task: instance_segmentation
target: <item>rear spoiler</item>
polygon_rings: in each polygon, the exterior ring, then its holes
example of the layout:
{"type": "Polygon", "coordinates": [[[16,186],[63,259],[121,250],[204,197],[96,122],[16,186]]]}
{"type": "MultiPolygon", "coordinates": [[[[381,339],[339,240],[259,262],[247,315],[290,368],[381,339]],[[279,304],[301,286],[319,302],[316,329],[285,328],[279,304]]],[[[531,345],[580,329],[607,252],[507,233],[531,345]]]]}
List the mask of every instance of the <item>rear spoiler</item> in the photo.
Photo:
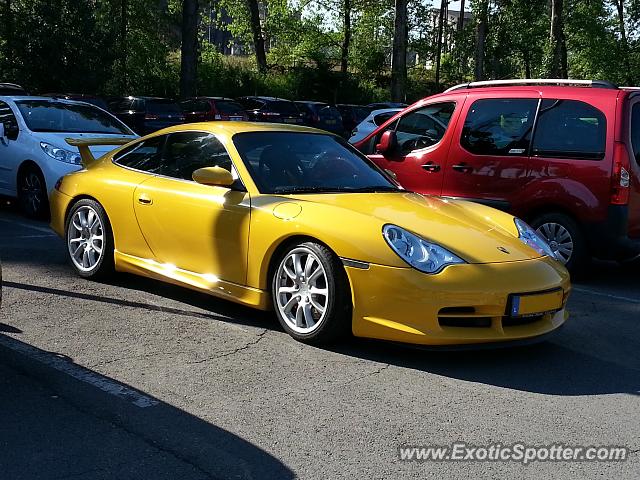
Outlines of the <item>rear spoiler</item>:
{"type": "Polygon", "coordinates": [[[127,144],[136,139],[130,138],[110,138],[106,137],[104,138],[94,138],[82,139],[66,138],[65,140],[67,144],[78,148],[81,158],[82,164],[85,168],[96,160],[89,147],[94,146],[111,145],[115,146],[127,144]]]}

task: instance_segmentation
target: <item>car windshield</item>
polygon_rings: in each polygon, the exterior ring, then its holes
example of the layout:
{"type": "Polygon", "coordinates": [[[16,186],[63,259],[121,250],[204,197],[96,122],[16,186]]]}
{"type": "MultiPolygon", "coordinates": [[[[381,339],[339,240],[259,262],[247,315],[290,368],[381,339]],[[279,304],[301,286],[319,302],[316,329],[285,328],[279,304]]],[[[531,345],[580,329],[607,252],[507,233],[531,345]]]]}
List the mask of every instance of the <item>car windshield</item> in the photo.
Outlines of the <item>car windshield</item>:
{"type": "Polygon", "coordinates": [[[59,132],[112,134],[133,135],[132,131],[114,117],[91,105],[85,104],[75,104],[42,100],[25,100],[16,102],[17,107],[22,115],[27,126],[32,132],[59,132]]]}
{"type": "Polygon", "coordinates": [[[241,133],[234,135],[233,141],[240,155],[261,192],[274,194],[301,193],[397,192],[402,189],[371,162],[341,138],[333,135],[299,132],[284,132],[266,131],[241,133]]]}
{"type": "Polygon", "coordinates": [[[155,114],[181,114],[182,111],[178,104],[170,100],[146,100],[146,109],[148,113],[155,114]]]}
{"type": "Polygon", "coordinates": [[[275,112],[283,114],[298,115],[299,111],[294,103],[289,101],[273,101],[268,103],[267,108],[275,112]]]}
{"type": "Polygon", "coordinates": [[[217,110],[224,114],[244,114],[243,107],[239,103],[232,101],[220,100],[216,100],[215,103],[217,110]]]}

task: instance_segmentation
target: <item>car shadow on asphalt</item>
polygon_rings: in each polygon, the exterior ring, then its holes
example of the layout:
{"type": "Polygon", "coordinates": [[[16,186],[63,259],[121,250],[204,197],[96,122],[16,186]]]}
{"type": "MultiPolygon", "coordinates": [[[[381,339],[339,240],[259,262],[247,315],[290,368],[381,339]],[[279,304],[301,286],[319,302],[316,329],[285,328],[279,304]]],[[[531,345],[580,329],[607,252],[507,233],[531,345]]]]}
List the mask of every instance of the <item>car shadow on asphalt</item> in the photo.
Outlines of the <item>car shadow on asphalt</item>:
{"type": "Polygon", "coordinates": [[[249,441],[123,383],[73,363],[73,359],[39,349],[14,338],[0,334],[0,370],[8,367],[18,373],[1,378],[0,404],[9,416],[0,429],[2,478],[66,478],[78,475],[84,478],[176,478],[265,478],[292,479],[295,475],[285,464],[249,441]]]}

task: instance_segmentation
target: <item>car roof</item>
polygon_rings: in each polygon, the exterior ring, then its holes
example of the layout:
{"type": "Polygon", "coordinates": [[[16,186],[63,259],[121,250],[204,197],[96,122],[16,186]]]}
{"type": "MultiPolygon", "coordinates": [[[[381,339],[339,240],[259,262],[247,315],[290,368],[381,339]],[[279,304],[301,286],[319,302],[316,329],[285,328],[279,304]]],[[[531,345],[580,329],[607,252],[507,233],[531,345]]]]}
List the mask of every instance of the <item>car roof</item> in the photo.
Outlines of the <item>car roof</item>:
{"type": "Polygon", "coordinates": [[[293,103],[300,103],[318,105],[330,105],[326,102],[314,101],[302,100],[298,100],[293,103]]]}
{"type": "Polygon", "coordinates": [[[190,97],[184,100],[217,100],[232,101],[236,101],[234,98],[218,96],[199,96],[195,97],[190,97]]]}
{"type": "Polygon", "coordinates": [[[267,101],[283,101],[290,102],[294,103],[292,101],[284,98],[265,96],[246,96],[240,98],[255,99],[267,101]]]}
{"type": "Polygon", "coordinates": [[[56,97],[46,96],[34,96],[20,95],[18,96],[10,95],[8,96],[0,96],[0,99],[7,101],[7,100],[16,102],[17,101],[27,100],[34,101],[44,101],[54,103],[52,102],[71,104],[78,104],[85,105],[88,103],[78,100],[74,100],[56,97]]]}

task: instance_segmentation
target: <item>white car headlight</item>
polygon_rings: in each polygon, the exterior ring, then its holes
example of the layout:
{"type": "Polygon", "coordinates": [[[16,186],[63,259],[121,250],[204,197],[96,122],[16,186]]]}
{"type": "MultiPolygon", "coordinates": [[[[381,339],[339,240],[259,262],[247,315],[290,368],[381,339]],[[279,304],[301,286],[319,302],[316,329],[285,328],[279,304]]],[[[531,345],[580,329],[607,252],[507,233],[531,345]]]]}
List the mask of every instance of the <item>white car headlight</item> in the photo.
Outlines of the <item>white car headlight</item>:
{"type": "Polygon", "coordinates": [[[519,233],[519,237],[522,242],[535,250],[540,254],[544,256],[548,256],[552,258],[557,259],[555,254],[545,239],[538,234],[534,229],[521,219],[515,217],[515,223],[519,233]]]}
{"type": "Polygon", "coordinates": [[[383,226],[382,232],[385,239],[391,248],[406,262],[413,267],[425,273],[433,274],[438,273],[448,265],[466,263],[466,262],[448,250],[434,243],[427,241],[416,235],[400,227],[390,224],[383,226]]]}
{"type": "Polygon", "coordinates": [[[48,143],[44,142],[40,142],[40,145],[43,151],[50,157],[56,160],[67,163],[77,165],[81,165],[81,158],[79,153],[70,151],[60,148],[54,146],[48,143]]]}

